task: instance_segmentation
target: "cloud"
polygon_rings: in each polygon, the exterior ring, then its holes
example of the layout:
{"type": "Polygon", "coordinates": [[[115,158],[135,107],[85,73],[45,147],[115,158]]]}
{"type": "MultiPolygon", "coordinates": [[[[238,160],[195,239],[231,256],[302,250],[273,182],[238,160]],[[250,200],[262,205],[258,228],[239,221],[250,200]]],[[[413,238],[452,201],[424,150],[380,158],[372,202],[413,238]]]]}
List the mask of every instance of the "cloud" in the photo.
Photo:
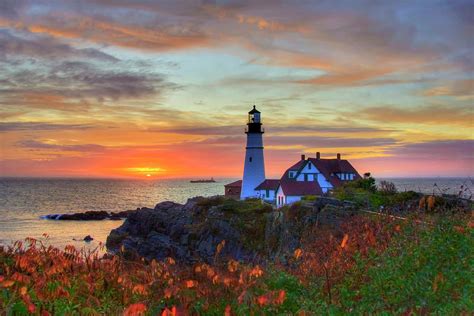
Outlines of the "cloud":
{"type": "Polygon", "coordinates": [[[353,159],[352,161],[359,171],[371,171],[375,176],[398,177],[431,177],[435,176],[452,177],[470,177],[474,176],[474,140],[443,140],[403,144],[391,148],[386,151],[387,156],[381,157],[365,157],[361,159],[353,159]]]}
{"type": "MultiPolygon", "coordinates": [[[[472,111],[466,103],[472,99],[472,80],[467,80],[473,68],[472,46],[473,18],[470,2],[434,2],[314,1],[262,0],[190,1],[64,1],[58,0],[42,1],[0,0],[0,118],[13,121],[0,124],[5,159],[12,158],[12,170],[27,170],[28,161],[16,166],[14,159],[50,159],[49,163],[34,162],[37,174],[74,172],[79,175],[100,165],[100,174],[114,173],[109,168],[112,161],[121,168],[148,167],[143,163],[150,162],[169,171],[171,175],[211,172],[240,175],[245,143],[242,104],[250,100],[265,104],[265,143],[269,169],[278,173],[303,151],[342,152],[356,158],[386,155],[385,165],[401,170],[400,156],[415,157],[414,148],[436,155],[436,147],[447,148],[445,143],[410,145],[401,142],[409,140],[471,137],[472,111]],[[397,105],[383,105],[380,100],[395,100],[397,105]],[[111,133],[104,125],[121,128],[111,133]],[[39,141],[53,138],[58,142],[39,141]]],[[[415,172],[427,164],[427,156],[415,164],[408,158],[402,161],[415,172]]],[[[468,171],[467,157],[457,166],[468,171]]],[[[432,175],[441,165],[436,167],[430,166],[432,175]]]]}
{"type": "MultiPolygon", "coordinates": [[[[395,130],[373,128],[371,127],[337,126],[305,126],[300,124],[293,126],[291,125],[285,126],[278,124],[280,125],[269,127],[265,126],[267,132],[274,134],[286,134],[290,133],[294,135],[296,134],[321,133],[338,133],[342,134],[353,133],[374,133],[383,132],[387,133],[392,132],[395,130]]],[[[226,126],[212,126],[190,127],[158,128],[150,128],[149,131],[156,132],[170,133],[190,135],[205,135],[222,136],[227,135],[227,136],[244,134],[243,133],[245,125],[228,125],[226,126]]]]}
{"type": "Polygon", "coordinates": [[[81,49],[75,48],[68,44],[59,41],[49,36],[30,36],[32,35],[24,32],[21,37],[13,34],[8,30],[0,30],[0,58],[13,57],[23,56],[35,58],[42,58],[55,60],[60,59],[72,58],[77,59],[92,59],[102,61],[111,62],[118,61],[118,59],[110,55],[93,48],[85,48],[81,49]]]}
{"type": "MultiPolygon", "coordinates": [[[[100,1],[86,5],[65,3],[57,1],[49,4],[36,4],[38,14],[24,13],[16,19],[5,19],[3,26],[70,41],[83,41],[96,44],[159,52],[173,50],[183,50],[197,47],[216,48],[238,45],[240,49],[231,49],[233,54],[249,56],[256,63],[324,70],[325,74],[302,80],[287,80],[297,83],[327,86],[343,86],[398,83],[401,79],[381,80],[384,76],[398,74],[405,80],[410,81],[404,74],[424,72],[423,66],[450,52],[449,43],[441,45],[438,41],[425,40],[427,30],[417,25],[406,21],[405,14],[415,21],[421,16],[425,18],[426,4],[413,4],[401,14],[400,7],[391,3],[364,2],[355,4],[351,2],[335,3],[320,2],[294,3],[286,1],[271,2],[263,1],[250,2],[232,1],[218,4],[205,2],[185,3],[179,1],[159,4],[147,1],[120,2],[100,1]]],[[[451,38],[447,36],[442,40],[453,40],[463,36],[451,29],[469,23],[471,19],[469,15],[457,22],[462,25],[446,26],[444,32],[450,32],[457,35],[451,38]]],[[[445,7],[432,5],[428,8],[435,14],[444,14],[445,7]]],[[[461,6],[452,6],[453,13],[466,15],[461,6]]],[[[426,24],[433,25],[429,19],[426,24]]]]}
{"type": "Polygon", "coordinates": [[[63,130],[72,130],[79,129],[77,130],[89,129],[93,127],[92,125],[88,124],[64,124],[41,122],[0,122],[0,132],[21,131],[40,131],[63,130]]]}
{"type": "Polygon", "coordinates": [[[311,136],[271,136],[265,138],[265,146],[303,146],[309,148],[338,148],[361,147],[374,147],[394,145],[398,142],[392,138],[351,138],[333,137],[311,136]]]}
{"type": "Polygon", "coordinates": [[[27,1],[21,0],[2,0],[0,3],[0,17],[13,18],[17,18],[19,15],[19,11],[21,11],[26,5],[27,1]]]}
{"type": "Polygon", "coordinates": [[[120,62],[112,67],[98,66],[92,63],[80,61],[66,61],[46,66],[41,66],[35,69],[31,69],[26,65],[22,67],[16,67],[0,74],[0,78],[6,83],[0,87],[0,103],[7,107],[11,106],[38,109],[52,109],[64,111],[87,111],[107,100],[112,101],[123,99],[137,99],[158,96],[166,91],[178,88],[176,84],[166,81],[165,76],[146,66],[139,66],[125,62],[120,62]],[[133,69],[128,68],[133,65],[133,69]]]}
{"type": "Polygon", "coordinates": [[[3,21],[3,25],[13,28],[20,29],[25,29],[32,33],[43,34],[59,39],[79,39],[94,43],[106,45],[111,45],[142,50],[148,50],[161,51],[186,48],[200,46],[205,46],[209,39],[204,33],[200,31],[197,25],[191,21],[182,20],[180,23],[169,24],[159,19],[148,20],[149,24],[140,26],[140,22],[133,23],[133,14],[116,21],[104,15],[100,16],[89,16],[88,15],[69,12],[61,15],[48,14],[37,20],[31,17],[18,24],[11,20],[7,20],[3,21]]]}
{"type": "Polygon", "coordinates": [[[90,144],[68,145],[61,145],[53,143],[47,143],[34,140],[24,140],[17,143],[21,147],[30,149],[47,150],[61,151],[84,152],[100,152],[105,151],[106,147],[100,145],[94,144],[90,144]]]}
{"type": "MultiPolygon", "coordinates": [[[[450,161],[467,159],[474,162],[474,140],[440,140],[438,141],[425,142],[417,143],[407,144],[391,148],[386,153],[405,159],[430,159],[450,161]]],[[[471,171],[474,171],[474,163],[471,167],[471,171]]]]}
{"type": "Polygon", "coordinates": [[[349,114],[351,117],[358,116],[364,119],[387,123],[407,123],[426,124],[459,125],[472,127],[473,118],[472,106],[453,106],[431,105],[429,106],[425,106],[409,108],[404,108],[388,106],[384,106],[370,107],[358,110],[358,112],[349,114]]]}
{"type": "Polygon", "coordinates": [[[429,96],[453,96],[460,99],[474,99],[474,79],[467,79],[465,80],[458,80],[449,82],[445,85],[437,86],[424,91],[422,95],[429,96]]]}

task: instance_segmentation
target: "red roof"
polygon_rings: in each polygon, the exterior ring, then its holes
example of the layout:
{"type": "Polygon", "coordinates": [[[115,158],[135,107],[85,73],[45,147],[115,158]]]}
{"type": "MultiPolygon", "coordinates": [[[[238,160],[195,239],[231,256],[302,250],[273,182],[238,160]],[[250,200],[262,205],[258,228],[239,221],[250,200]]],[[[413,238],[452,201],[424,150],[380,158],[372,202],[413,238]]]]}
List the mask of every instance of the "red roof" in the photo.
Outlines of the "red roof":
{"type": "Polygon", "coordinates": [[[267,190],[265,189],[273,190],[277,190],[280,183],[280,180],[276,179],[267,179],[265,180],[254,189],[257,190],[267,190]]]}
{"type": "Polygon", "coordinates": [[[323,194],[322,190],[317,181],[297,181],[296,178],[289,178],[288,175],[290,171],[298,171],[305,165],[306,161],[302,159],[285,171],[280,181],[281,186],[284,194],[288,196],[318,195],[323,194]]]}
{"type": "Polygon", "coordinates": [[[287,180],[283,181],[283,179],[280,184],[285,195],[290,196],[318,195],[322,195],[323,194],[322,190],[317,181],[305,181],[287,180]]]}
{"type": "Polygon", "coordinates": [[[241,187],[242,185],[242,180],[238,180],[236,181],[225,185],[225,187],[241,187]]]}
{"type": "Polygon", "coordinates": [[[316,166],[316,167],[334,187],[342,185],[344,181],[339,179],[335,174],[338,173],[351,173],[355,174],[354,180],[361,178],[356,169],[352,166],[348,160],[336,159],[326,159],[308,158],[308,160],[316,166]]]}

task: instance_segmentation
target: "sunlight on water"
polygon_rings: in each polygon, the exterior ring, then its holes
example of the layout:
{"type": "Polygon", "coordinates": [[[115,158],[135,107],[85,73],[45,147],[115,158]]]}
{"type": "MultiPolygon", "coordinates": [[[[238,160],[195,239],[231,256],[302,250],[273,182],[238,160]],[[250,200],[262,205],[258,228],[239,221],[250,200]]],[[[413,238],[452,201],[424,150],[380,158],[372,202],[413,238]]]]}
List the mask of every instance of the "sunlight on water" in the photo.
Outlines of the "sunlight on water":
{"type": "Polygon", "coordinates": [[[162,180],[158,181],[142,180],[72,179],[12,179],[2,178],[0,182],[0,244],[5,244],[28,237],[40,238],[44,232],[50,235],[49,242],[56,246],[62,247],[68,244],[72,244],[79,247],[96,248],[100,242],[105,242],[110,230],[121,225],[122,221],[105,220],[101,221],[63,221],[41,220],[40,216],[49,214],[70,213],[89,211],[102,211],[115,212],[145,207],[153,208],[157,202],[168,200],[185,203],[188,198],[196,196],[209,196],[223,194],[223,184],[231,182],[235,179],[222,179],[215,183],[206,183],[192,184],[187,180],[162,180]],[[91,243],[73,240],[81,240],[89,234],[95,239],[91,243]]]}

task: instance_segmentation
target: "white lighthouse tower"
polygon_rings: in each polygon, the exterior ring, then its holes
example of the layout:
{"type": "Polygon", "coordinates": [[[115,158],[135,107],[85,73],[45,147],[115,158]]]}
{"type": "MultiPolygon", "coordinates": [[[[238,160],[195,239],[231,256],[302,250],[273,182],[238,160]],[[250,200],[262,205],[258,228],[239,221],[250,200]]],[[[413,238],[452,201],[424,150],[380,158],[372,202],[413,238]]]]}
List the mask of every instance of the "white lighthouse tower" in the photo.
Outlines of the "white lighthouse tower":
{"type": "Polygon", "coordinates": [[[265,180],[265,172],[263,146],[263,132],[260,113],[254,105],[252,110],[248,114],[248,120],[246,132],[247,136],[247,142],[242,185],[241,190],[241,199],[244,199],[254,197],[258,197],[255,188],[265,180]]]}

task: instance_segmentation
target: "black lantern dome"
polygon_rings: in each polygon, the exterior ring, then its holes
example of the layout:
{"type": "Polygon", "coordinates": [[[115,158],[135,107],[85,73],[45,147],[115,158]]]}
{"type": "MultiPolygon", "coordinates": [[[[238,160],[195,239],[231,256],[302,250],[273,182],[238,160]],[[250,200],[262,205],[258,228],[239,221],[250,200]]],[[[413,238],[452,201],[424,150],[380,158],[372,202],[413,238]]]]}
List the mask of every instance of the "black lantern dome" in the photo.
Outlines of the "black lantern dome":
{"type": "Polygon", "coordinates": [[[255,105],[254,105],[252,110],[248,112],[248,124],[247,122],[248,128],[246,132],[247,133],[264,133],[264,132],[261,126],[262,126],[261,119],[261,112],[257,110],[255,105]]]}

